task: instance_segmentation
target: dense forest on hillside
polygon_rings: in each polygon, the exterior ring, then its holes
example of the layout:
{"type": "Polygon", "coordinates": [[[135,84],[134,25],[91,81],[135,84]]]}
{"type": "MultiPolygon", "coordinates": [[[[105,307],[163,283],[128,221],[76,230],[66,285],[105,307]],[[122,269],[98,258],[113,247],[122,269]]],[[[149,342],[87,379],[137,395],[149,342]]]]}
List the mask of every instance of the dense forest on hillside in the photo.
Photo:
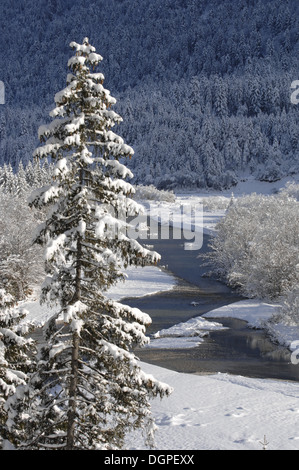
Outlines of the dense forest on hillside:
{"type": "Polygon", "coordinates": [[[0,106],[0,165],[9,162],[16,169],[21,161],[28,162],[37,143],[37,128],[48,120],[48,113],[52,106],[54,93],[66,85],[67,61],[71,54],[69,44],[72,40],[79,41],[87,35],[104,58],[101,71],[105,74],[105,85],[117,99],[116,111],[120,113],[125,121],[116,129],[135,150],[135,155],[130,164],[138,184],[154,184],[160,188],[189,187],[229,187],[241,177],[250,173],[260,179],[273,181],[284,175],[299,172],[299,125],[298,108],[291,103],[291,83],[299,78],[299,6],[297,0],[239,0],[95,0],[87,4],[82,0],[20,0],[11,2],[4,0],[0,24],[0,79],[4,82],[6,103],[0,106]]]}

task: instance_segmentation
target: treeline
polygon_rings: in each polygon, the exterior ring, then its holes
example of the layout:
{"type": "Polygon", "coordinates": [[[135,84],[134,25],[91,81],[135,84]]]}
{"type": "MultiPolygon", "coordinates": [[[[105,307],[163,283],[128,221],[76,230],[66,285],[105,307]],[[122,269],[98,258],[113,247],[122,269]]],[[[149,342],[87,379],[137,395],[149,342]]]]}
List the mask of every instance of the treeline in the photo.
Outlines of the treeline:
{"type": "Polygon", "coordinates": [[[139,184],[155,184],[160,188],[191,187],[210,187],[218,189],[233,186],[243,174],[254,174],[259,180],[274,181],[285,175],[298,172],[299,129],[298,110],[290,102],[290,92],[291,76],[275,80],[270,78],[261,80],[262,86],[254,86],[248,74],[246,79],[238,78],[214,76],[209,79],[201,77],[193,77],[192,82],[181,81],[180,85],[169,89],[163,88],[158,97],[154,98],[136,90],[131,90],[132,98],[121,111],[128,121],[124,125],[128,140],[133,143],[136,155],[132,160],[131,166],[139,184]],[[253,101],[257,106],[253,108],[253,101]]]}
{"type": "Polygon", "coordinates": [[[0,190],[5,193],[9,193],[13,196],[21,196],[25,195],[33,189],[48,184],[51,178],[53,170],[53,165],[47,163],[42,165],[38,162],[33,162],[29,161],[25,167],[22,161],[18,164],[17,171],[14,171],[11,164],[4,164],[0,169],[0,190]]]}

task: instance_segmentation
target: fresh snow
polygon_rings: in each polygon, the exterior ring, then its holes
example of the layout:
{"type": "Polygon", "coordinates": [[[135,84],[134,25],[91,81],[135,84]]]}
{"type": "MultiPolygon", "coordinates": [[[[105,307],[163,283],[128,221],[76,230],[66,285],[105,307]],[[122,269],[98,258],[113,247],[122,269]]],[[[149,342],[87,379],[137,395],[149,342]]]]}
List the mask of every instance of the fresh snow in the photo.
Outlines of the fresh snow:
{"type": "Polygon", "coordinates": [[[256,328],[263,328],[263,322],[269,319],[272,315],[276,314],[279,307],[279,303],[272,303],[272,304],[264,302],[254,299],[247,299],[232,304],[215,309],[204,315],[205,318],[215,318],[220,319],[224,317],[236,318],[247,321],[250,326],[256,328]]]}
{"type": "MultiPolygon", "coordinates": [[[[269,443],[267,450],[288,450],[299,449],[299,384],[280,380],[255,379],[225,374],[203,375],[196,375],[179,373],[148,364],[140,363],[144,372],[173,387],[174,391],[170,397],[152,400],[151,405],[157,428],[155,441],[157,450],[261,450],[264,435],[269,443]]],[[[119,300],[125,296],[145,295],[162,290],[172,289],[176,280],[156,267],[130,268],[128,281],[110,290],[111,297],[119,300]]],[[[205,317],[218,317],[220,322],[223,316],[233,316],[247,320],[254,325],[267,318],[274,312],[277,306],[249,300],[245,300],[210,312],[205,317]]],[[[161,338],[152,341],[170,340],[173,347],[182,347],[182,342],[198,345],[204,339],[200,336],[192,336],[192,323],[195,329],[201,326],[207,327],[204,320],[198,318],[172,328],[178,334],[185,332],[186,336],[182,337],[161,338]],[[191,332],[188,337],[186,331],[190,326],[191,332]]],[[[29,312],[29,318],[41,323],[54,314],[45,306],[41,307],[37,300],[23,304],[29,312]]],[[[134,434],[128,437],[127,449],[145,449],[142,436],[134,434]]],[[[209,328],[221,327],[213,321],[209,328]]]]}
{"type": "Polygon", "coordinates": [[[185,322],[180,323],[169,328],[158,331],[153,337],[150,343],[147,347],[154,348],[161,348],[165,349],[170,348],[191,348],[197,346],[204,341],[204,337],[207,335],[208,331],[226,329],[221,323],[214,322],[206,320],[202,317],[192,318],[185,322]]]}
{"type": "MultiPolygon", "coordinates": [[[[299,388],[296,382],[278,380],[250,378],[220,373],[216,374],[197,375],[180,373],[144,363],[140,363],[144,372],[173,387],[174,391],[170,397],[152,400],[152,412],[156,422],[156,450],[262,450],[266,438],[268,450],[299,450],[299,388]]],[[[199,347],[208,331],[215,328],[222,328],[221,318],[226,317],[240,318],[248,322],[249,327],[262,327],[264,322],[277,312],[279,305],[267,303],[253,299],[248,299],[213,310],[204,315],[161,331],[151,341],[152,347],[160,341],[160,347],[199,347]]],[[[175,278],[157,267],[134,268],[127,269],[128,279],[109,290],[109,295],[115,302],[125,297],[133,297],[147,295],[160,291],[172,289],[176,284],[175,278]]],[[[278,325],[273,326],[276,339],[290,348],[290,354],[299,338],[299,328],[278,325]]],[[[40,306],[37,299],[21,305],[29,311],[28,318],[37,324],[42,324],[54,313],[45,306],[40,306]]],[[[257,184],[257,191],[251,181],[235,188],[234,196],[246,194],[248,190],[264,193],[268,190],[270,194],[278,184],[257,184]]],[[[216,223],[225,212],[224,209],[211,212],[205,212],[201,228],[208,233],[214,233],[216,223]]],[[[142,436],[138,432],[128,436],[127,448],[132,450],[145,449],[142,436]]],[[[210,193],[198,195],[185,194],[178,197],[177,201],[199,202],[200,197],[211,197],[210,193]]],[[[154,203],[153,207],[158,208],[163,203],[154,203]]],[[[227,192],[227,203],[232,195],[227,192]]],[[[172,203],[167,203],[170,208],[172,203]]]]}
{"type": "MultiPolygon", "coordinates": [[[[152,401],[152,411],[157,427],[155,444],[157,450],[263,450],[262,444],[265,435],[268,443],[267,450],[299,450],[299,421],[298,384],[286,381],[255,379],[225,374],[205,375],[196,375],[180,373],[168,370],[155,366],[141,363],[143,370],[152,374],[158,379],[169,384],[174,390],[170,397],[152,401]]],[[[129,449],[144,449],[141,437],[135,435],[129,437],[127,445],[129,449]]]]}
{"type": "Polygon", "coordinates": [[[126,297],[139,297],[156,293],[162,291],[171,290],[176,284],[175,278],[156,266],[136,267],[131,266],[126,269],[126,273],[128,277],[125,282],[119,282],[117,285],[110,288],[108,294],[113,300],[120,300],[126,297]]]}

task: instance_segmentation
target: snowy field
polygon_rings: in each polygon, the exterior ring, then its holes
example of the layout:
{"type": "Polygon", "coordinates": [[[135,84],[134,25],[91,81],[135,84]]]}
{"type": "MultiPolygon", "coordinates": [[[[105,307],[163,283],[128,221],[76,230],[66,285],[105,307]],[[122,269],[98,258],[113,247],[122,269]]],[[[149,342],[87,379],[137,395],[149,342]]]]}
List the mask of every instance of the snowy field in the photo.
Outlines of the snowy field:
{"type": "MultiPolygon", "coordinates": [[[[299,384],[288,381],[250,378],[220,373],[211,375],[196,375],[179,373],[143,363],[142,369],[173,387],[174,391],[170,397],[152,402],[152,411],[157,424],[156,441],[156,450],[262,450],[264,438],[266,435],[267,450],[299,450],[299,384]]],[[[278,305],[264,303],[251,300],[245,300],[214,310],[204,315],[205,318],[211,317],[219,319],[226,317],[235,317],[248,321],[249,325],[258,327],[276,311],[278,305]]],[[[151,342],[165,341],[156,347],[186,347],[186,341],[193,341],[189,346],[200,346],[201,337],[191,337],[203,321],[203,334],[208,328],[203,319],[194,319],[160,332],[158,339],[151,342]]],[[[282,342],[287,343],[295,339],[295,331],[281,331],[282,342]]],[[[135,437],[127,445],[132,449],[142,449],[142,440],[135,437]]],[[[211,330],[220,326],[212,322],[211,330]]]]}
{"type": "MultiPolygon", "coordinates": [[[[297,383],[269,380],[254,379],[224,374],[210,375],[195,375],[178,373],[146,364],[142,364],[143,369],[174,388],[173,394],[169,397],[162,400],[156,399],[152,404],[152,410],[158,428],[156,434],[156,449],[161,450],[262,450],[261,442],[266,438],[269,443],[266,450],[299,450],[299,392],[297,383]]],[[[130,449],[142,449],[136,443],[136,438],[129,443],[130,449]]]]}
{"type": "MultiPolygon", "coordinates": [[[[260,442],[266,438],[269,443],[267,450],[299,450],[299,417],[298,384],[282,381],[254,379],[224,374],[198,376],[189,374],[183,374],[144,364],[143,369],[174,388],[173,395],[161,401],[157,400],[153,402],[152,409],[158,427],[156,435],[156,446],[158,450],[259,450],[263,448],[260,442]]],[[[131,446],[136,449],[136,444],[131,446]]]]}
{"type": "MultiPolygon", "coordinates": [[[[262,450],[265,435],[268,450],[299,450],[299,384],[287,381],[249,378],[219,373],[211,375],[195,375],[179,373],[155,366],[142,363],[142,369],[175,388],[170,398],[157,399],[152,402],[152,410],[157,425],[156,450],[262,450]]],[[[261,327],[263,322],[276,312],[278,304],[269,304],[253,300],[245,300],[212,311],[200,317],[159,332],[152,341],[151,347],[199,347],[208,330],[222,328],[221,317],[235,317],[248,321],[250,326],[261,327]],[[213,316],[213,322],[205,320],[213,316]]],[[[128,272],[128,280],[110,290],[111,297],[117,300],[129,296],[142,296],[160,291],[172,289],[176,282],[173,277],[157,267],[131,268],[128,272]]],[[[53,313],[47,307],[39,305],[36,297],[23,305],[29,312],[29,318],[37,323],[42,323],[53,313]]],[[[291,343],[299,339],[299,329],[276,326],[274,333],[277,339],[292,349],[291,343]]],[[[226,210],[204,212],[203,229],[208,233],[213,233],[215,225],[226,210]]],[[[143,449],[143,441],[139,435],[129,436],[127,447],[132,450],[143,449]]],[[[253,191],[259,192],[259,188],[252,188],[252,184],[245,184],[234,191],[234,197],[253,191]]],[[[190,195],[180,195],[178,201],[191,201],[196,205],[199,196],[190,195]]],[[[273,185],[260,183],[260,193],[273,192],[273,185]]],[[[157,203],[152,206],[158,208],[161,204],[171,206],[171,203],[157,203]]],[[[229,203],[230,194],[224,195],[229,203]]]]}

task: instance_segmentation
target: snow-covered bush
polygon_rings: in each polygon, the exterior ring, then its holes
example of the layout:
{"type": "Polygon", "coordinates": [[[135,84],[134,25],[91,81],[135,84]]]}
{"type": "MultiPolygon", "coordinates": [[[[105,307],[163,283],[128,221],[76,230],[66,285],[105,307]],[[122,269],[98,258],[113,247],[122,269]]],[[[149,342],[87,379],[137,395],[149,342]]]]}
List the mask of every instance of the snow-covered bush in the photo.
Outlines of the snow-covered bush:
{"type": "Polygon", "coordinates": [[[11,165],[5,165],[0,168],[0,283],[18,300],[23,299],[32,287],[39,282],[44,273],[42,250],[38,247],[33,247],[32,243],[35,227],[42,213],[28,207],[27,198],[33,188],[45,185],[51,181],[53,172],[53,165],[47,163],[42,165],[37,162],[33,163],[29,162],[25,168],[20,162],[17,172],[13,172],[11,165]]]}
{"type": "MultiPolygon", "coordinates": [[[[295,327],[299,327],[299,285],[292,290],[286,293],[280,300],[281,305],[277,313],[271,317],[267,323],[267,329],[272,335],[272,326],[280,323],[287,326],[295,327]]],[[[273,331],[273,337],[275,334],[273,331]]]]}
{"type": "Polygon", "coordinates": [[[199,200],[203,205],[203,209],[207,211],[211,211],[224,210],[228,209],[228,208],[230,204],[233,199],[233,194],[231,198],[230,198],[223,196],[211,196],[203,197],[199,200]]]}
{"type": "Polygon", "coordinates": [[[293,183],[294,182],[290,182],[286,184],[286,185],[281,191],[281,195],[287,197],[291,197],[299,201],[299,184],[293,183]]]}
{"type": "Polygon", "coordinates": [[[280,316],[283,323],[292,326],[299,326],[299,289],[295,287],[295,289],[287,293],[284,299],[282,304],[280,316]]]}
{"type": "Polygon", "coordinates": [[[41,248],[32,244],[33,232],[38,221],[36,211],[29,208],[25,196],[19,197],[15,196],[8,192],[4,192],[0,187],[0,283],[18,300],[23,299],[31,288],[40,280],[44,272],[43,263],[43,254],[41,248]]]}
{"type": "Polygon", "coordinates": [[[175,196],[173,192],[173,191],[164,190],[160,190],[158,189],[153,185],[147,185],[149,186],[141,185],[137,185],[135,188],[135,199],[142,200],[151,200],[160,201],[171,202],[175,202],[175,196]]]}
{"type": "Polygon", "coordinates": [[[245,296],[272,299],[284,294],[298,284],[299,246],[299,205],[296,200],[283,194],[275,196],[265,196],[253,194],[236,200],[229,209],[226,215],[217,226],[217,234],[211,243],[212,252],[207,256],[212,264],[212,271],[231,286],[239,288],[240,292],[245,296]]]}

